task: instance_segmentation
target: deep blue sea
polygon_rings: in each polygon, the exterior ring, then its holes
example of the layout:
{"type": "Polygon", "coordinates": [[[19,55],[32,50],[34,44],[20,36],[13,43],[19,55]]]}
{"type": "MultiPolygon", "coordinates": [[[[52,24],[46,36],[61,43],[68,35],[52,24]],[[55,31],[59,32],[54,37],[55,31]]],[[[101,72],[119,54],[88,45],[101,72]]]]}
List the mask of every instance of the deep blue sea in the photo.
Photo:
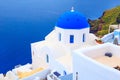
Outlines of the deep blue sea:
{"type": "Polygon", "coordinates": [[[31,54],[30,43],[36,42],[37,41],[44,40],[44,38],[49,32],[53,30],[56,22],[59,16],[64,12],[70,10],[73,5],[75,9],[76,10],[84,14],[87,18],[94,19],[95,19],[101,16],[104,10],[105,11],[106,10],[117,6],[120,5],[120,0],[0,0],[0,73],[6,73],[6,71],[10,70],[15,67],[14,66],[19,64],[23,65],[27,63],[31,63],[31,54]]]}

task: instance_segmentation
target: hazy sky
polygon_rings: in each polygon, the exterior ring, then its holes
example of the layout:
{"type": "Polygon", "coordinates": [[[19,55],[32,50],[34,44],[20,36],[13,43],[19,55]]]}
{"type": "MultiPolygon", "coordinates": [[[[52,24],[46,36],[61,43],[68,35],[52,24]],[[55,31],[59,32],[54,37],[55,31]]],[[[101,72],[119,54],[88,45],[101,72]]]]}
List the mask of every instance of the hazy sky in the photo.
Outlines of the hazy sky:
{"type": "Polygon", "coordinates": [[[24,17],[25,19],[25,16],[30,18],[30,17],[34,18],[34,16],[37,16],[47,14],[53,14],[58,15],[62,13],[67,10],[69,10],[73,5],[75,8],[75,9],[81,12],[87,16],[89,18],[96,18],[100,16],[104,10],[114,7],[118,5],[120,5],[120,0],[1,0],[0,3],[0,16],[10,16],[8,17],[12,16],[17,17],[15,16],[20,17],[24,17]]]}

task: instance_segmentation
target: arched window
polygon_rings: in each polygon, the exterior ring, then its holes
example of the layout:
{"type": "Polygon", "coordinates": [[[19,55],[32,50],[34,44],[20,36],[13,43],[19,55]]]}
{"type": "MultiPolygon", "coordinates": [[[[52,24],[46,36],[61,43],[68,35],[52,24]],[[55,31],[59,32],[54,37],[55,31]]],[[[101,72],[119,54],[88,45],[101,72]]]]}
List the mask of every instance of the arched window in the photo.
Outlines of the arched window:
{"type": "Polygon", "coordinates": [[[49,63],[49,57],[47,53],[46,58],[46,62],[49,63]]]}
{"type": "Polygon", "coordinates": [[[74,43],[74,35],[70,35],[70,43],[74,43]]]}
{"type": "Polygon", "coordinates": [[[85,39],[85,32],[83,35],[83,42],[87,41],[85,39]]]}
{"type": "Polygon", "coordinates": [[[60,42],[61,40],[61,34],[60,32],[58,36],[60,37],[58,37],[60,42]]]}

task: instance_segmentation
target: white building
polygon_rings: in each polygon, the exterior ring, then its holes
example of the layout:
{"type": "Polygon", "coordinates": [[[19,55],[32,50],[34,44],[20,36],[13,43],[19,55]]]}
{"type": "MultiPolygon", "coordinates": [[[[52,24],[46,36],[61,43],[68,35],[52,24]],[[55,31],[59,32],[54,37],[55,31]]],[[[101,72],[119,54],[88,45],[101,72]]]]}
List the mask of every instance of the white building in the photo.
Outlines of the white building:
{"type": "Polygon", "coordinates": [[[120,52],[119,54],[120,50],[120,47],[110,43],[104,43],[106,44],[98,45],[88,48],[84,49],[81,50],[81,49],[74,51],[73,56],[73,80],[120,80],[120,71],[113,68],[117,67],[115,66],[120,66],[120,52]]]}
{"type": "Polygon", "coordinates": [[[85,16],[78,12],[73,10],[69,11],[68,11],[62,14],[58,20],[55,26],[55,29],[49,34],[45,37],[45,40],[39,42],[33,43],[31,44],[32,52],[32,63],[33,69],[39,68],[40,67],[45,68],[50,67],[50,69],[54,72],[52,73],[56,72],[62,76],[69,74],[73,72],[72,63],[72,57],[71,55],[73,50],[80,48],[84,48],[89,47],[97,44],[95,42],[96,37],[93,34],[89,33],[90,27],[88,22],[85,16]]]}
{"type": "Polygon", "coordinates": [[[115,39],[117,39],[117,43],[120,44],[120,29],[116,29],[115,31],[114,29],[114,32],[107,34],[102,37],[102,40],[105,44],[107,42],[114,43],[115,41],[115,39]]]}

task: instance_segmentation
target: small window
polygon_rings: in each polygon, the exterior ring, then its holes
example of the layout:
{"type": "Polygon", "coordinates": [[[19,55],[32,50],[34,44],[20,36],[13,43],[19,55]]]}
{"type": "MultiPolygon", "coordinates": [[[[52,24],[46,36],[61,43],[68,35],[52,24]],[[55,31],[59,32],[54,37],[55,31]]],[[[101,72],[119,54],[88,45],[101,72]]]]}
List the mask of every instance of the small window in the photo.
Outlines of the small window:
{"type": "Polygon", "coordinates": [[[66,75],[67,75],[66,71],[64,71],[63,74],[66,75]]]}
{"type": "Polygon", "coordinates": [[[61,33],[59,33],[59,41],[61,41],[61,33]]]}
{"type": "Polygon", "coordinates": [[[85,42],[85,34],[83,34],[83,42],[85,42]]]}
{"type": "Polygon", "coordinates": [[[76,72],[76,80],[78,80],[78,72],[76,72]]]}
{"type": "Polygon", "coordinates": [[[70,35],[70,43],[74,43],[74,35],[70,35]]]}
{"type": "Polygon", "coordinates": [[[46,62],[49,63],[49,57],[50,56],[46,55],[46,62]]]}

